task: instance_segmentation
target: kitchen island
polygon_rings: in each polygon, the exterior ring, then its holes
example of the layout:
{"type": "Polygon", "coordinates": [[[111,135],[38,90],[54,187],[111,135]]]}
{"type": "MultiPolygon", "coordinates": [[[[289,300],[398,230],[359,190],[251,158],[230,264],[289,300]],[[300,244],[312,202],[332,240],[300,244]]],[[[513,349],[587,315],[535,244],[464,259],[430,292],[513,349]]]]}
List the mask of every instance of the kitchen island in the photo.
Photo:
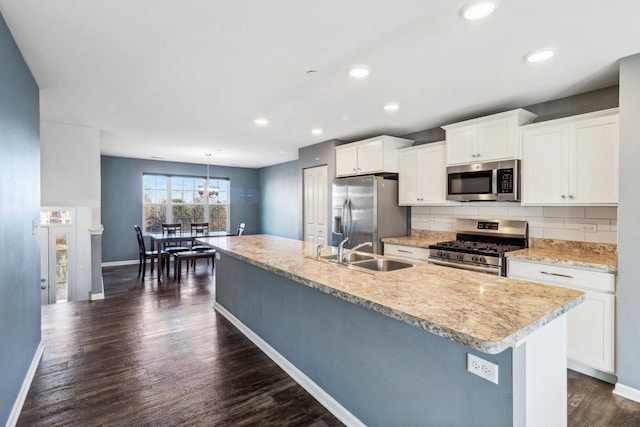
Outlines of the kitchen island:
{"type": "Polygon", "coordinates": [[[316,251],[303,242],[271,236],[251,236],[199,239],[222,254],[216,262],[216,309],[229,319],[340,419],[352,425],[566,425],[566,320],[564,314],[584,299],[582,292],[419,263],[413,268],[375,275],[307,258],[316,251]],[[496,384],[467,371],[467,354],[478,356],[499,366],[496,384]]]}

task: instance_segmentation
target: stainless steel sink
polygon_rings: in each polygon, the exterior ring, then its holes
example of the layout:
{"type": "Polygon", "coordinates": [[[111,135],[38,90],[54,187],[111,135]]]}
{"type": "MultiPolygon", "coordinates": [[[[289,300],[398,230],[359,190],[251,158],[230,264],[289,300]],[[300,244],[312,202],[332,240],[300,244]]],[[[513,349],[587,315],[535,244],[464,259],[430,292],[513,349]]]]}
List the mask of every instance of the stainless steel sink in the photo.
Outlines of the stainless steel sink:
{"type": "Polygon", "coordinates": [[[416,265],[410,263],[389,259],[373,259],[369,260],[357,262],[352,263],[351,266],[368,270],[370,270],[373,272],[390,272],[413,267],[416,265]]]}
{"type": "MultiPolygon", "coordinates": [[[[375,260],[375,257],[368,255],[355,252],[350,254],[350,259],[347,255],[346,257],[351,260],[349,261],[352,263],[358,262],[360,261],[375,260]]],[[[337,254],[333,254],[329,255],[321,256],[321,258],[330,261],[337,262],[337,254]]]]}

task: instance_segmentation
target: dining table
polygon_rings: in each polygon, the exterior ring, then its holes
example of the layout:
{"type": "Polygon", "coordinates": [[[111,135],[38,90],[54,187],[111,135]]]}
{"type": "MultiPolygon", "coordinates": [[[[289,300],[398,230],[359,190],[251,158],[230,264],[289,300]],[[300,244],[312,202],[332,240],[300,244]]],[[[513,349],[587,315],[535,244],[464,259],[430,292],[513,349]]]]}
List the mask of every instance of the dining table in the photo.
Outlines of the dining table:
{"type": "Polygon", "coordinates": [[[193,233],[189,232],[167,233],[157,232],[159,233],[145,233],[144,235],[149,237],[151,242],[151,250],[155,250],[157,245],[157,252],[156,259],[158,267],[157,270],[157,278],[160,283],[162,279],[163,270],[160,266],[160,256],[166,244],[176,242],[189,242],[193,243],[197,238],[214,237],[227,236],[227,231],[211,231],[209,232],[195,232],[193,233]]]}

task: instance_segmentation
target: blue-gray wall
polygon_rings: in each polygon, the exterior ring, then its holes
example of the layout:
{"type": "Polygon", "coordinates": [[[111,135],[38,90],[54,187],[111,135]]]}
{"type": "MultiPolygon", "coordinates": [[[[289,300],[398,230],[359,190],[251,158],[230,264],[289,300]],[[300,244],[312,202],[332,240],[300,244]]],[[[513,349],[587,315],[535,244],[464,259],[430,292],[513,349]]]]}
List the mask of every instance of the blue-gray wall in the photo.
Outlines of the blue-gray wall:
{"type": "Polygon", "coordinates": [[[261,199],[260,212],[262,233],[295,239],[302,239],[302,211],[300,206],[302,191],[302,176],[298,160],[259,169],[259,178],[261,199]]]}
{"type": "Polygon", "coordinates": [[[618,255],[617,348],[618,378],[619,383],[640,390],[640,328],[640,264],[638,260],[640,253],[640,220],[638,215],[640,211],[640,176],[638,172],[640,161],[640,53],[620,61],[620,173],[618,219],[618,255]]]}
{"type": "MultiPolygon", "coordinates": [[[[138,259],[138,251],[133,226],[142,222],[142,173],[150,173],[193,176],[206,176],[206,165],[148,160],[107,156],[101,156],[101,214],[104,231],[102,242],[103,263],[138,259]]],[[[259,208],[260,202],[260,193],[257,169],[227,167],[211,165],[210,170],[210,177],[230,178],[231,192],[230,232],[234,232],[240,222],[246,223],[246,234],[261,233],[259,208]]]]}
{"type": "Polygon", "coordinates": [[[524,346],[491,355],[484,354],[402,322],[303,285],[224,254],[216,264],[216,301],[258,335],[368,426],[483,426],[500,427],[512,426],[514,421],[514,396],[524,396],[523,366],[524,346]],[[494,384],[468,373],[465,368],[467,351],[499,364],[499,384],[494,384]]]}
{"type": "Polygon", "coordinates": [[[40,341],[40,263],[38,242],[32,231],[32,221],[39,218],[40,198],[39,89],[13,39],[2,16],[0,14],[0,244],[4,250],[0,260],[0,368],[0,425],[5,425],[19,392],[40,341]]]}

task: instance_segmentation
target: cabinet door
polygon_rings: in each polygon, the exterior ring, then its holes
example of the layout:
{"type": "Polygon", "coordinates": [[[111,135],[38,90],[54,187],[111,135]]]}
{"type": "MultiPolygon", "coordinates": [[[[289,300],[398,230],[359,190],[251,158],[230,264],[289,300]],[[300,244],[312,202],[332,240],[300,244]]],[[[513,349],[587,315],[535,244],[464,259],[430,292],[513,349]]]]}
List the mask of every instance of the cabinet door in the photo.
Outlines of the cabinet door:
{"type": "Polygon", "coordinates": [[[420,184],[421,167],[420,155],[413,149],[408,151],[401,151],[399,155],[399,172],[398,176],[399,196],[399,205],[404,206],[418,205],[421,203],[420,184]]]}
{"type": "Polygon", "coordinates": [[[357,147],[352,145],[341,147],[336,147],[336,176],[347,176],[356,175],[357,173],[358,156],[357,147]]]}
{"type": "Polygon", "coordinates": [[[446,131],[447,160],[448,164],[454,164],[467,163],[477,161],[476,157],[477,139],[477,125],[470,125],[446,131]]]}
{"type": "Polygon", "coordinates": [[[421,197],[423,203],[436,204],[440,204],[447,203],[446,196],[446,153],[445,146],[442,145],[420,154],[421,174],[421,197]]]}
{"type": "Polygon", "coordinates": [[[490,161],[516,158],[516,142],[515,125],[513,119],[509,118],[506,119],[496,120],[486,123],[478,124],[478,139],[477,144],[476,161],[490,161]]]}
{"type": "Polygon", "coordinates": [[[522,204],[566,204],[568,199],[568,129],[566,125],[558,125],[527,130],[523,130],[522,136],[523,150],[522,173],[522,204]]]}
{"type": "Polygon", "coordinates": [[[585,301],[573,309],[568,314],[568,357],[575,361],[604,371],[615,372],[614,351],[614,329],[615,295],[598,292],[585,291],[586,297],[585,301]]]}
{"type": "Polygon", "coordinates": [[[617,204],[618,200],[618,115],[583,120],[570,125],[569,162],[569,197],[571,202],[580,204],[591,203],[597,204],[604,203],[617,204]]]}
{"type": "Polygon", "coordinates": [[[384,168],[383,141],[381,140],[375,140],[357,146],[357,169],[358,174],[362,174],[376,172],[382,172],[384,168]]]}

